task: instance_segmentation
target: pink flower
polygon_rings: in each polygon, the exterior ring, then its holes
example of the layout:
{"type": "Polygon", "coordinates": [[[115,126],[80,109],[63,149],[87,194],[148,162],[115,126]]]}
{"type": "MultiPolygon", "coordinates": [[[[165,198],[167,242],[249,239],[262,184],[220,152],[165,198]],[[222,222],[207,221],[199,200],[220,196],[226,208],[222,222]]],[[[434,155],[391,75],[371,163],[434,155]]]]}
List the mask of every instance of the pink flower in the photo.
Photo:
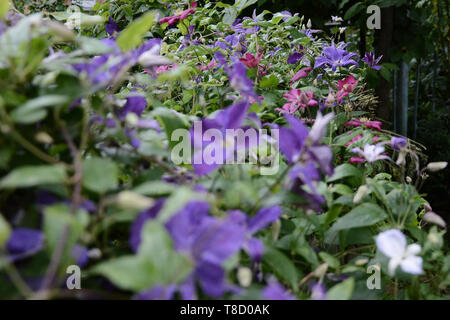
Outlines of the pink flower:
{"type": "Polygon", "coordinates": [[[299,89],[291,89],[288,94],[283,94],[283,97],[286,98],[291,105],[298,107],[306,108],[308,106],[314,106],[318,105],[318,103],[314,98],[314,93],[311,91],[305,92],[301,92],[301,90],[299,89]]]}
{"type": "Polygon", "coordinates": [[[357,80],[351,75],[344,80],[338,80],[338,89],[341,90],[342,90],[348,93],[352,92],[356,87],[357,83],[358,85],[359,80],[357,80]]]}
{"type": "Polygon", "coordinates": [[[304,78],[308,75],[306,74],[312,70],[311,68],[302,68],[304,69],[300,69],[292,78],[290,82],[291,83],[292,83],[302,78],[304,78]]]}
{"type": "Polygon", "coordinates": [[[381,125],[382,123],[378,121],[362,121],[358,119],[352,119],[351,121],[347,122],[346,126],[353,126],[357,127],[360,126],[364,126],[368,128],[372,128],[378,131],[381,131],[381,125]]]}
{"type": "Polygon", "coordinates": [[[214,61],[213,60],[211,61],[206,65],[199,65],[198,68],[202,71],[213,69],[215,67],[219,65],[214,61]]]}
{"type": "Polygon", "coordinates": [[[365,159],[360,157],[351,157],[349,161],[354,164],[355,163],[361,163],[365,161],[365,159]]]}
{"type": "Polygon", "coordinates": [[[295,111],[300,107],[289,103],[287,103],[281,108],[275,108],[275,110],[279,111],[281,113],[287,113],[291,114],[295,113],[295,111]]]}
{"type": "Polygon", "coordinates": [[[351,141],[344,145],[347,147],[357,141],[361,139],[363,136],[364,135],[360,134],[356,136],[355,136],[351,141]]]}
{"type": "Polygon", "coordinates": [[[249,68],[254,68],[258,66],[263,56],[263,54],[261,53],[256,57],[249,53],[246,53],[246,58],[241,58],[240,60],[243,64],[249,68]]]}
{"type": "MultiPolygon", "coordinates": [[[[258,101],[254,98],[251,96],[250,95],[249,100],[251,104],[255,103],[259,103],[259,101],[258,101]]],[[[264,100],[264,97],[262,96],[258,96],[258,97],[260,101],[264,100]]]]}
{"type": "Polygon", "coordinates": [[[182,12],[181,14],[172,16],[165,17],[160,19],[159,22],[160,23],[168,23],[169,26],[179,21],[186,19],[188,15],[193,14],[195,11],[196,6],[197,8],[197,2],[193,2],[191,5],[191,8],[188,9],[182,12]]]}

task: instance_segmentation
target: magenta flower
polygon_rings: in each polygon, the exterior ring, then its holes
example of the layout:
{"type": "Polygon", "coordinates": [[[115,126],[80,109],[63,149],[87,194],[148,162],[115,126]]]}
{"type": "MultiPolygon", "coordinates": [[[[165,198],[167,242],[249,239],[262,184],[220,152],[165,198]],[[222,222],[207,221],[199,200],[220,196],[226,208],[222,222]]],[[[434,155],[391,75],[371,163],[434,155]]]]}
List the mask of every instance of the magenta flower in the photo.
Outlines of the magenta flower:
{"type": "Polygon", "coordinates": [[[293,83],[297,81],[302,78],[305,78],[307,75],[312,69],[310,68],[302,68],[304,69],[300,69],[292,78],[290,82],[291,83],[293,83]]]}
{"type": "Polygon", "coordinates": [[[283,97],[287,99],[288,103],[284,105],[282,109],[278,108],[275,109],[283,113],[287,112],[291,114],[295,112],[299,107],[305,108],[308,106],[315,106],[319,104],[314,98],[314,93],[311,91],[303,92],[299,89],[291,89],[288,94],[283,94],[283,97]]]}
{"type": "Polygon", "coordinates": [[[258,67],[259,63],[263,56],[263,53],[261,53],[256,57],[249,53],[246,53],[246,54],[245,58],[240,58],[240,60],[246,67],[250,68],[254,68],[258,67]]]}
{"type": "Polygon", "coordinates": [[[169,26],[173,24],[183,20],[187,18],[187,16],[194,13],[197,6],[197,2],[193,2],[190,8],[182,12],[181,14],[172,16],[165,17],[160,19],[159,22],[160,23],[168,23],[169,26]]]}
{"type": "Polygon", "coordinates": [[[341,90],[342,90],[348,93],[352,92],[356,87],[359,81],[360,80],[357,80],[351,75],[346,78],[347,79],[342,80],[338,80],[338,89],[341,90]]]}
{"type": "Polygon", "coordinates": [[[353,127],[365,126],[366,128],[370,128],[374,129],[378,131],[381,131],[381,127],[382,123],[379,121],[364,121],[357,119],[352,119],[351,121],[347,122],[346,126],[355,126],[353,127]]]}

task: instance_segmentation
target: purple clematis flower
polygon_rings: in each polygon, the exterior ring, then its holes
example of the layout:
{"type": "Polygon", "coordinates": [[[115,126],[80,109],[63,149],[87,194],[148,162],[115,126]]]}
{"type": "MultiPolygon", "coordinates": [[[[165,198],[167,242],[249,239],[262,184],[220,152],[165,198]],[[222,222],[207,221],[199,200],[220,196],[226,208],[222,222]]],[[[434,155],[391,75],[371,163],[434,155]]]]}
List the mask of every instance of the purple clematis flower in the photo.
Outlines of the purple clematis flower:
{"type": "Polygon", "coordinates": [[[158,286],[160,285],[155,286],[148,290],[142,292],[135,296],[134,299],[139,300],[169,300],[173,299],[174,296],[176,291],[176,286],[175,284],[171,284],[167,286],[158,286]]]}
{"type": "Polygon", "coordinates": [[[72,248],[71,252],[71,256],[75,259],[77,265],[81,268],[85,267],[87,265],[89,258],[88,254],[89,250],[84,246],[77,244],[75,244],[72,248]]]}
{"type": "Polygon", "coordinates": [[[17,261],[35,254],[43,248],[44,244],[44,237],[41,231],[37,230],[30,229],[24,228],[16,228],[12,233],[6,245],[6,248],[10,256],[11,261],[17,261]]]}
{"type": "Polygon", "coordinates": [[[287,62],[289,64],[296,64],[299,60],[303,58],[304,54],[300,52],[294,52],[288,57],[287,62]]]}
{"type": "Polygon", "coordinates": [[[256,213],[254,217],[248,217],[242,212],[238,210],[230,211],[228,216],[232,218],[240,225],[245,227],[245,231],[246,239],[244,244],[243,249],[248,253],[252,260],[257,262],[261,261],[262,256],[264,247],[263,243],[257,238],[253,237],[254,234],[261,230],[265,228],[271,223],[277,220],[280,216],[282,212],[281,207],[277,206],[272,206],[270,207],[266,207],[261,209],[256,213]]]}
{"type": "MultiPolygon", "coordinates": [[[[235,137],[233,144],[229,143],[232,141],[215,140],[216,138],[212,141],[204,141],[204,133],[210,129],[214,129],[219,131],[224,139],[226,139],[226,129],[236,129],[240,128],[247,114],[249,103],[246,101],[239,101],[230,106],[225,109],[220,111],[214,119],[204,119],[200,125],[196,122],[191,130],[192,144],[194,146],[193,163],[193,168],[196,174],[201,175],[206,175],[213,171],[225,163],[229,158],[233,157],[238,148],[235,137]],[[221,161],[215,161],[211,163],[204,158],[204,151],[207,146],[213,150],[222,150],[221,161]]],[[[238,146],[242,148],[246,146],[238,146]]]]}
{"type": "Polygon", "coordinates": [[[405,138],[401,137],[392,137],[391,141],[391,145],[393,149],[399,151],[403,149],[407,146],[407,141],[405,138]]]}
{"type": "Polygon", "coordinates": [[[280,150],[286,158],[288,162],[295,164],[288,174],[293,182],[292,190],[308,200],[315,210],[320,211],[320,204],[324,202],[324,198],[316,192],[315,183],[320,179],[320,175],[316,165],[326,174],[329,175],[333,174],[332,159],[333,154],[331,150],[328,146],[320,144],[322,139],[325,135],[327,126],[334,114],[330,113],[324,116],[318,113],[317,118],[310,132],[305,125],[295,117],[288,115],[285,116],[290,128],[280,128],[280,150]],[[308,186],[309,192],[303,190],[304,185],[308,186]]]}
{"type": "Polygon", "coordinates": [[[375,56],[374,52],[369,52],[367,53],[366,53],[364,58],[361,60],[364,61],[367,65],[368,63],[369,67],[377,71],[381,69],[383,67],[377,65],[382,58],[383,57],[382,55],[377,58],[375,58],[375,56]]]}
{"type": "Polygon", "coordinates": [[[314,283],[310,286],[311,294],[311,299],[314,300],[326,300],[327,298],[327,292],[326,288],[323,284],[319,283],[314,283]]]}
{"type": "Polygon", "coordinates": [[[127,99],[126,103],[122,109],[120,113],[120,117],[121,119],[125,119],[128,113],[134,113],[138,116],[141,116],[147,105],[147,100],[142,96],[137,95],[135,96],[131,96],[127,97],[127,99]]]}
{"type": "Polygon", "coordinates": [[[336,68],[340,66],[346,66],[352,64],[358,67],[358,63],[352,58],[358,56],[354,53],[350,53],[345,50],[340,46],[336,47],[334,43],[329,47],[325,47],[321,56],[316,59],[314,67],[315,69],[327,65],[331,67],[333,71],[336,71],[336,68]]]}
{"type": "Polygon", "coordinates": [[[227,68],[226,71],[229,77],[230,81],[230,85],[237,91],[245,98],[253,97],[256,101],[260,101],[258,95],[255,93],[252,81],[247,77],[247,68],[238,60],[231,68],[227,68]]]}
{"type": "Polygon", "coordinates": [[[281,284],[276,281],[272,281],[263,289],[262,294],[263,299],[268,300],[296,300],[296,298],[285,289],[281,284]]]}
{"type": "MultiPolygon", "coordinates": [[[[222,219],[208,215],[209,204],[201,201],[195,201],[189,203],[166,223],[166,228],[173,239],[175,250],[189,254],[195,264],[194,271],[179,288],[184,299],[192,299],[195,295],[195,279],[199,282],[200,286],[207,295],[214,297],[221,297],[224,292],[235,289],[227,283],[225,277],[225,271],[222,266],[223,262],[241,249],[245,239],[245,228],[234,215],[222,219]]],[[[147,220],[156,217],[165,200],[158,200],[154,207],[141,213],[133,224],[131,234],[130,243],[134,251],[138,249],[140,242],[142,228],[147,220]]],[[[151,288],[150,292],[154,292],[155,288],[151,288]]]]}
{"type": "Polygon", "coordinates": [[[109,17],[109,23],[105,24],[105,29],[107,33],[111,36],[115,34],[113,33],[119,32],[119,28],[117,22],[111,17],[109,17]]]}

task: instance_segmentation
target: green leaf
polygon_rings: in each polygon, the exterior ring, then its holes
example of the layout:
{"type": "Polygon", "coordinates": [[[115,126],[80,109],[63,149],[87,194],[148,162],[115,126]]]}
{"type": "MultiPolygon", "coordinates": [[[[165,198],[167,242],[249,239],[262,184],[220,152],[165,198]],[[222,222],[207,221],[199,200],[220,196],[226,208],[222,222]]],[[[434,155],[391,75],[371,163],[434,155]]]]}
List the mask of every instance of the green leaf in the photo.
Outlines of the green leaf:
{"type": "Polygon", "coordinates": [[[173,141],[171,137],[173,132],[178,129],[188,129],[189,127],[185,119],[181,117],[181,115],[168,108],[161,108],[156,110],[155,114],[157,119],[166,132],[167,137],[169,141],[169,148],[171,149],[180,142],[178,141],[173,141]]]}
{"type": "Polygon", "coordinates": [[[185,206],[188,202],[201,199],[201,195],[194,192],[187,187],[179,187],[167,200],[158,215],[157,219],[163,223],[167,221],[175,214],[185,206]]]}
{"type": "Polygon", "coordinates": [[[116,188],[118,184],[118,177],[119,171],[116,163],[108,159],[93,157],[94,158],[89,158],[83,161],[83,186],[88,189],[94,192],[100,193],[104,193],[111,190],[116,188]]]}
{"type": "Polygon", "coordinates": [[[26,103],[18,108],[14,109],[11,113],[10,116],[13,121],[17,123],[27,124],[34,123],[43,119],[44,119],[48,112],[43,108],[50,107],[56,107],[68,102],[68,97],[61,95],[46,95],[30,100],[26,103]]]}
{"type": "Polygon", "coordinates": [[[261,80],[260,85],[261,88],[272,88],[277,86],[279,82],[278,77],[275,75],[273,74],[269,76],[266,76],[261,80]]]}
{"type": "Polygon", "coordinates": [[[330,300],[349,300],[351,297],[354,289],[355,283],[354,278],[350,278],[334,286],[328,291],[327,295],[327,299],[330,300]]]}
{"type": "Polygon", "coordinates": [[[63,234],[67,232],[67,240],[64,249],[61,268],[70,263],[73,259],[71,256],[71,250],[73,246],[81,236],[89,221],[89,217],[86,211],[82,210],[77,211],[75,215],[71,214],[69,206],[64,204],[59,204],[47,207],[44,209],[44,226],[43,228],[45,236],[46,246],[49,253],[51,255],[60,244],[63,234]]]}
{"type": "Polygon", "coordinates": [[[150,12],[129,24],[126,29],[121,32],[118,37],[116,42],[119,47],[124,51],[129,51],[139,46],[142,42],[144,35],[152,26],[154,22],[155,14],[154,12],[150,12]]]}
{"type": "Polygon", "coordinates": [[[39,166],[26,166],[15,169],[6,176],[0,181],[0,188],[19,188],[30,187],[45,184],[59,184],[64,182],[66,178],[66,173],[64,167],[60,165],[41,165],[39,166]]]}
{"type": "Polygon", "coordinates": [[[192,265],[189,259],[182,255],[174,251],[171,237],[162,225],[155,221],[148,221],[144,226],[142,233],[142,240],[137,255],[133,256],[125,256],[109,260],[95,267],[91,272],[103,275],[119,287],[126,290],[139,291],[146,289],[158,284],[163,285],[180,282],[188,276],[192,269],[192,265]]]}
{"type": "Polygon", "coordinates": [[[222,19],[222,22],[227,25],[232,25],[236,19],[238,14],[238,11],[233,7],[228,7],[224,9],[224,15],[222,19]]]}
{"type": "Polygon", "coordinates": [[[324,262],[325,262],[331,267],[335,269],[339,267],[339,260],[333,256],[325,252],[320,252],[319,255],[324,262]]]}
{"type": "Polygon", "coordinates": [[[364,9],[364,6],[362,2],[358,2],[349,8],[345,14],[344,17],[345,20],[349,19],[356,15],[364,9]]]}
{"type": "Polygon", "coordinates": [[[271,246],[265,244],[264,246],[263,261],[272,268],[277,275],[281,277],[287,281],[295,291],[298,286],[298,276],[297,271],[293,263],[285,254],[271,246]]]}
{"type": "Polygon", "coordinates": [[[3,18],[9,10],[10,6],[10,0],[1,0],[0,3],[0,18],[3,18]]]}
{"type": "Polygon", "coordinates": [[[333,231],[342,230],[366,226],[370,226],[387,218],[385,211],[375,204],[371,203],[363,203],[357,207],[352,210],[348,213],[340,218],[333,224],[332,229],[333,231]]]}
{"type": "Polygon", "coordinates": [[[342,164],[335,168],[335,171],[333,175],[327,179],[327,182],[332,182],[348,177],[353,177],[362,178],[362,173],[359,169],[352,165],[347,163],[343,164],[342,164]]]}
{"type": "Polygon", "coordinates": [[[162,181],[150,181],[142,184],[134,188],[133,191],[142,195],[151,196],[157,196],[166,195],[171,193],[177,189],[175,185],[174,184],[162,181]]]}
{"type": "Polygon", "coordinates": [[[9,238],[9,237],[11,233],[11,229],[8,223],[3,217],[0,213],[0,249],[1,249],[9,238]]]}

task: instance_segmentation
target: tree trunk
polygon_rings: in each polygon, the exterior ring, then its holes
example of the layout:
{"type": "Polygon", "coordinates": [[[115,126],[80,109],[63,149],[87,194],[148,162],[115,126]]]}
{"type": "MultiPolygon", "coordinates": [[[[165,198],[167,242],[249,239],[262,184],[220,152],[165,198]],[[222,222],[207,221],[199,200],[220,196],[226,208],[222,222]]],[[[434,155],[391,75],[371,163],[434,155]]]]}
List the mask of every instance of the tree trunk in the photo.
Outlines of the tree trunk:
{"type": "MultiPolygon", "coordinates": [[[[392,42],[392,37],[394,30],[394,7],[392,6],[381,9],[381,29],[376,31],[375,36],[376,37],[375,46],[377,55],[383,55],[382,62],[387,62],[390,60],[389,56],[389,52],[392,42]]],[[[381,78],[380,82],[376,88],[376,94],[379,100],[379,105],[376,113],[379,118],[383,120],[384,124],[382,125],[386,128],[390,127],[389,125],[391,117],[390,88],[390,83],[383,78],[381,78]]]]}

